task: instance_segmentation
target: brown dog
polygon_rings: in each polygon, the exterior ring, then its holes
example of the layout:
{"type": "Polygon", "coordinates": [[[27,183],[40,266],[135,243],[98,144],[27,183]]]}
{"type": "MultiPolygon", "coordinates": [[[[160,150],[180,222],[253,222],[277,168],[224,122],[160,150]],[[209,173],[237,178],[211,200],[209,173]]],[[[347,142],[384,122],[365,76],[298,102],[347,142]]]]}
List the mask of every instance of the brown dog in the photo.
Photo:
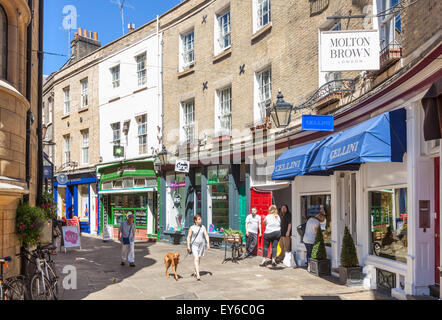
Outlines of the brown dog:
{"type": "Polygon", "coordinates": [[[167,253],[164,258],[164,262],[166,269],[166,275],[169,279],[170,277],[168,270],[171,265],[174,273],[174,277],[178,282],[178,277],[176,271],[179,263],[179,259],[180,257],[179,253],[167,253]]]}

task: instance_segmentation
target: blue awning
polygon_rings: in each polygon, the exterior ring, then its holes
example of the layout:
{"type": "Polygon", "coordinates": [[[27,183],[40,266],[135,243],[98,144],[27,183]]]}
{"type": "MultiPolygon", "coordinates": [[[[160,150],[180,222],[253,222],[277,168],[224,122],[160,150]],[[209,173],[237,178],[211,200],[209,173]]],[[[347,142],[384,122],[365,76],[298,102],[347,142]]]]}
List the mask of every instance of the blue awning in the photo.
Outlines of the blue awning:
{"type": "Polygon", "coordinates": [[[291,179],[296,176],[304,175],[308,166],[321,146],[325,143],[323,140],[315,142],[292,149],[285,151],[275,163],[274,171],[272,177],[273,180],[286,180],[291,179]]]}
{"type": "Polygon", "coordinates": [[[362,163],[377,162],[402,162],[407,147],[406,128],[406,109],[400,109],[391,112],[385,113],[346,130],[331,136],[318,152],[315,158],[307,170],[310,174],[321,171],[346,170],[362,163]]]}
{"type": "Polygon", "coordinates": [[[329,174],[336,170],[351,170],[358,169],[361,163],[376,162],[402,162],[407,147],[406,130],[406,109],[400,109],[380,115],[344,131],[335,134],[327,137],[318,142],[312,143],[289,150],[283,153],[281,157],[276,161],[272,179],[275,180],[285,180],[304,175],[314,175],[329,174]]]}

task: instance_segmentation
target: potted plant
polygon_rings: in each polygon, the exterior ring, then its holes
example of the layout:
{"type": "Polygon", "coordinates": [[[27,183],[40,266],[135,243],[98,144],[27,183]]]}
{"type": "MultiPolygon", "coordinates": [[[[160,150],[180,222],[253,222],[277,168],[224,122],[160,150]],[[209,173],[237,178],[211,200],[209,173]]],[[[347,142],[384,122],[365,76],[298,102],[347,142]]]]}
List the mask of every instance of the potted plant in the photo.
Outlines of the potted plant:
{"type": "Polygon", "coordinates": [[[227,230],[225,230],[224,235],[225,242],[230,243],[241,243],[242,241],[242,232],[237,230],[234,230],[230,228],[227,230]]]}
{"type": "Polygon", "coordinates": [[[310,263],[310,273],[320,277],[332,274],[331,273],[331,264],[329,259],[327,259],[327,254],[325,246],[321,227],[318,227],[318,230],[316,236],[315,242],[313,247],[312,252],[310,263]]]}
{"type": "Polygon", "coordinates": [[[341,284],[361,284],[362,280],[362,268],[359,263],[353,239],[349,230],[346,225],[342,244],[341,257],[341,265],[339,268],[340,280],[341,284]]]}

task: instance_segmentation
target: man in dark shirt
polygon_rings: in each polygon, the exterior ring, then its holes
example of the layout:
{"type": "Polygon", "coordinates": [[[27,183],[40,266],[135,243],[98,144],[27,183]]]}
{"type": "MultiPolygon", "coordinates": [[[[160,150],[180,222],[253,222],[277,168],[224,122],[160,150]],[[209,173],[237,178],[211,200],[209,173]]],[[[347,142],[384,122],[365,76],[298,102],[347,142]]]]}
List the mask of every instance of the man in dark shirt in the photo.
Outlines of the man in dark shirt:
{"type": "Polygon", "coordinates": [[[290,211],[289,210],[287,205],[283,205],[281,208],[281,237],[279,243],[281,250],[281,251],[280,255],[276,258],[277,262],[282,262],[285,256],[285,253],[291,251],[291,240],[292,220],[292,216],[290,211]]]}

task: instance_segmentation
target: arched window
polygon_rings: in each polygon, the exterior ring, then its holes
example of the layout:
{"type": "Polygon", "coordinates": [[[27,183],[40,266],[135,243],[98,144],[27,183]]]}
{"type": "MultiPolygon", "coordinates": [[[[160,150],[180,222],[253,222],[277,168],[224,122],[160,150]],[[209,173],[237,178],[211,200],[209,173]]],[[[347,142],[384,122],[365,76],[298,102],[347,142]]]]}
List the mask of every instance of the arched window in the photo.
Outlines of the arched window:
{"type": "Polygon", "coordinates": [[[6,79],[7,71],[7,61],[8,49],[7,43],[8,39],[7,34],[8,25],[7,18],[6,14],[2,6],[0,4],[0,78],[2,78],[6,79]]]}

